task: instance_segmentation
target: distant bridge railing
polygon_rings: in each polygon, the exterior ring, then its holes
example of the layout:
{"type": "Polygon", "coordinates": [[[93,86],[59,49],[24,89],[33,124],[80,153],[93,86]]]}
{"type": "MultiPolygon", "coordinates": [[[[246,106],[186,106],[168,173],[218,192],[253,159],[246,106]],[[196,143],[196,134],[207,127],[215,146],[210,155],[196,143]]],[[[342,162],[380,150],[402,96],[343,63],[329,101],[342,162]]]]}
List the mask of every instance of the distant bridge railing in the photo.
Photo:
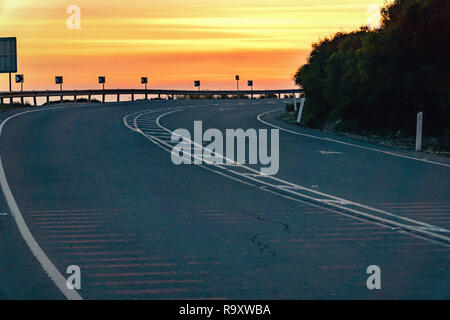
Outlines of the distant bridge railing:
{"type": "Polygon", "coordinates": [[[52,90],[30,91],[16,91],[0,92],[0,102],[3,104],[6,98],[10,104],[17,98],[19,98],[23,104],[24,98],[32,98],[35,106],[37,106],[37,97],[45,97],[47,102],[50,102],[50,97],[60,97],[60,101],[67,97],[73,97],[75,103],[78,97],[86,97],[90,101],[93,96],[102,96],[102,102],[105,102],[105,96],[116,96],[117,102],[120,102],[120,95],[131,95],[131,100],[135,101],[135,95],[143,95],[147,100],[149,95],[157,95],[158,97],[165,96],[172,99],[176,96],[199,96],[197,95],[206,96],[237,96],[238,98],[242,96],[250,96],[253,98],[254,95],[277,95],[280,100],[282,94],[295,95],[303,92],[302,89],[261,90],[242,90],[238,91],[234,90],[181,90],[159,89],[93,89],[91,90],[52,90]]]}

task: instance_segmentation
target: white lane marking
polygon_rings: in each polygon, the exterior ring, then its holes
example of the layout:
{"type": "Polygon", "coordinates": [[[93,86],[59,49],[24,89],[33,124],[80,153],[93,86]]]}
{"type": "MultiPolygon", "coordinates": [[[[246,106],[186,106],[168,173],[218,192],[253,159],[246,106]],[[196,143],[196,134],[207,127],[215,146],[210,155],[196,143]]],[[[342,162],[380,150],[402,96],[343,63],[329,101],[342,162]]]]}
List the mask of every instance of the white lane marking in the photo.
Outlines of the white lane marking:
{"type": "Polygon", "coordinates": [[[342,154],[342,152],[328,151],[320,151],[318,152],[325,155],[334,154],[342,154]]]}
{"type": "Polygon", "coordinates": [[[6,213],[0,213],[0,216],[6,216],[8,214],[6,213]]]}
{"type": "Polygon", "coordinates": [[[308,134],[298,132],[281,127],[268,122],[261,119],[263,116],[280,110],[282,109],[277,109],[266,112],[257,115],[257,120],[269,126],[297,135],[320,140],[327,141],[349,146],[381,153],[397,157],[418,161],[430,164],[438,165],[446,167],[450,167],[450,164],[447,164],[426,159],[418,158],[404,155],[392,152],[364,146],[359,145],[338,140],[329,138],[320,137],[308,134]]]}
{"type": "MultiPolygon", "coordinates": [[[[11,191],[6,177],[2,162],[1,155],[0,158],[0,184],[11,213],[22,236],[34,256],[53,282],[68,300],[82,300],[82,297],[74,290],[69,290],[66,285],[66,280],[56,267],[41,248],[30,231],[26,223],[11,191]]],[[[54,110],[58,109],[69,108],[69,106],[63,107],[55,107],[42,109],[32,110],[15,114],[5,119],[0,125],[0,137],[6,123],[10,120],[14,118],[28,113],[49,110],[54,110]]]]}
{"type": "MultiPolygon", "coordinates": [[[[298,189],[303,190],[324,198],[332,198],[327,200],[331,203],[341,203],[351,204],[365,209],[400,219],[406,221],[430,227],[435,227],[429,224],[405,217],[400,217],[384,210],[368,206],[335,196],[321,192],[302,186],[290,182],[273,176],[268,176],[266,175],[263,177],[277,182],[281,184],[289,185],[298,189]]],[[[252,174],[245,172],[240,172],[233,170],[229,170],[236,174],[261,183],[262,181],[255,179],[257,177],[262,177],[259,171],[238,163],[231,159],[219,153],[198,144],[190,139],[186,139],[186,140],[199,147],[210,152],[223,159],[224,161],[237,164],[236,166],[240,167],[248,171],[252,172],[252,174]]],[[[163,117],[172,113],[182,111],[180,110],[173,110],[175,111],[170,111],[159,116],[156,120],[156,122],[160,127],[168,132],[173,132],[167,128],[160,124],[160,119],[163,117]]],[[[292,191],[292,193],[296,193],[304,197],[317,201],[317,198],[310,197],[303,194],[301,194],[292,191]]],[[[263,183],[276,188],[277,188],[277,184],[265,182],[263,183]]],[[[195,158],[197,155],[191,155],[195,158]]],[[[163,140],[157,139],[161,142],[163,140]]],[[[137,124],[136,120],[134,123],[137,124]]]]}
{"type": "MultiPolygon", "coordinates": [[[[265,191],[270,191],[267,186],[280,190],[283,190],[296,196],[317,202],[325,203],[334,207],[369,219],[372,223],[374,219],[380,223],[385,223],[408,230],[422,233],[432,237],[441,239],[450,243],[450,238],[428,231],[431,230],[447,230],[420,221],[401,216],[396,215],[386,211],[354,202],[297,185],[287,181],[274,177],[266,177],[279,183],[277,184],[259,180],[245,173],[240,173],[236,171],[224,169],[242,177],[260,184],[266,185],[259,188],[265,191]],[[423,226],[424,228],[420,228],[395,221],[378,216],[352,208],[342,206],[344,205],[351,205],[374,212],[380,213],[401,220],[423,226]],[[316,198],[294,191],[296,189],[303,190],[330,199],[316,198]],[[280,189],[279,184],[282,184],[295,187],[294,190],[290,190],[285,187],[280,189]]],[[[137,119],[144,115],[144,111],[134,119],[133,123],[137,129],[132,129],[127,123],[127,117],[123,117],[124,124],[131,129],[141,133],[150,140],[167,151],[171,153],[171,146],[155,137],[152,137],[142,132],[137,125],[137,119]]],[[[160,118],[182,110],[179,109],[170,111],[160,115],[156,120],[157,125],[168,132],[172,132],[167,128],[160,124],[160,118]]],[[[260,175],[260,172],[243,165],[238,164],[236,165],[249,171],[254,172],[256,177],[260,175]]],[[[336,210],[330,209],[332,211],[357,218],[353,215],[336,210]]],[[[221,157],[225,160],[234,161],[218,153],[214,153],[221,157]]],[[[190,140],[194,144],[206,150],[208,149],[190,140]]],[[[218,165],[213,165],[223,171],[224,168],[218,165]]],[[[218,171],[208,168],[211,171],[216,172],[218,171]]],[[[439,243],[442,245],[449,246],[448,244],[439,243]]],[[[203,168],[207,166],[198,165],[203,168]]],[[[220,174],[230,177],[224,173],[220,174]]],[[[436,241],[429,239],[432,243],[436,241]]],[[[305,202],[298,199],[296,199],[301,202],[305,202]]],[[[424,239],[424,236],[418,238],[424,239]]],[[[413,236],[417,235],[408,233],[413,236]]]]}

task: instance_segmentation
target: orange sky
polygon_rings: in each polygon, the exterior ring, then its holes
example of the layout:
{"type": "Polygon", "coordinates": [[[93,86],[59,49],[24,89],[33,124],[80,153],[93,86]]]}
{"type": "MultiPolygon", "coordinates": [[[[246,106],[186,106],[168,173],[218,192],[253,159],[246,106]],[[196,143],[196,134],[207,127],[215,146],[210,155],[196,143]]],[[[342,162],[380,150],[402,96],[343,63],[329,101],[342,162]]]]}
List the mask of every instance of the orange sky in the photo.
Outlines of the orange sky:
{"type": "MultiPolygon", "coordinates": [[[[192,88],[193,80],[202,79],[202,89],[235,89],[234,74],[240,74],[242,80],[254,80],[256,89],[283,88],[294,88],[292,76],[308,55],[312,43],[335,32],[352,30],[366,24],[370,15],[367,10],[369,6],[383,5],[384,0],[217,0],[53,0],[0,0],[0,37],[13,36],[18,37],[18,73],[25,74],[25,90],[55,88],[54,75],[64,75],[64,88],[98,88],[97,75],[106,75],[108,88],[140,88],[140,76],[148,76],[152,88],[192,88]],[[69,5],[77,5],[81,10],[81,29],[70,30],[65,22],[70,15],[65,11],[69,5]]],[[[0,73],[0,90],[8,90],[8,76],[0,73]]],[[[13,83],[14,90],[19,87],[13,83]]]]}

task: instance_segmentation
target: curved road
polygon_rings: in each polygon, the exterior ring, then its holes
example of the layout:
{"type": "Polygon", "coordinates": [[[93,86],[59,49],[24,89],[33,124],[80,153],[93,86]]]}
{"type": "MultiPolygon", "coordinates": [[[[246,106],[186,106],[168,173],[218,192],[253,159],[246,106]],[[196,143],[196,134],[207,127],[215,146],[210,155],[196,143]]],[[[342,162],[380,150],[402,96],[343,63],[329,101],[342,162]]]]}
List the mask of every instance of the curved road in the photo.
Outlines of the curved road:
{"type": "MultiPolygon", "coordinates": [[[[276,100],[232,101],[159,101],[76,106],[28,113],[12,118],[5,123],[0,138],[0,154],[7,183],[29,231],[58,274],[65,276],[68,265],[79,265],[82,275],[82,289],[77,292],[83,299],[182,299],[186,298],[251,299],[315,299],[450,298],[449,286],[450,168],[448,160],[435,158],[421,161],[422,154],[407,153],[389,148],[351,140],[293,126],[277,119],[284,103],[276,100]],[[255,166],[173,165],[170,155],[170,131],[183,127],[192,132],[194,120],[203,120],[203,129],[216,128],[223,132],[228,128],[280,129],[280,171],[274,178],[261,177],[254,173],[255,166]],[[366,268],[377,264],[381,269],[382,290],[368,290],[366,268]]],[[[42,257],[36,258],[19,232],[7,196],[0,203],[0,256],[0,299],[57,299],[70,298],[59,289],[42,268],[42,257]]]]}

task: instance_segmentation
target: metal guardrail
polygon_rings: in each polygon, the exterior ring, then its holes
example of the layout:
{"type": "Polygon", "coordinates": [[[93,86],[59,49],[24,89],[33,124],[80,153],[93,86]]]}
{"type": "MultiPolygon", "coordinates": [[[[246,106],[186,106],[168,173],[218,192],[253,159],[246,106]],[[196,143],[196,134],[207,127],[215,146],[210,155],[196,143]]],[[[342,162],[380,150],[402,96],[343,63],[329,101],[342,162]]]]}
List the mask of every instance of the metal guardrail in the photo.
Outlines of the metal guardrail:
{"type": "Polygon", "coordinates": [[[14,91],[0,92],[0,102],[4,103],[5,99],[9,99],[9,103],[13,103],[13,99],[20,98],[23,103],[23,98],[33,98],[34,105],[37,105],[37,97],[45,97],[48,103],[50,101],[50,97],[59,96],[62,100],[66,97],[74,97],[74,100],[81,96],[87,96],[89,101],[94,96],[102,96],[102,102],[105,102],[105,96],[117,96],[117,101],[120,101],[120,95],[130,95],[133,102],[136,95],[144,95],[147,100],[148,95],[158,95],[159,98],[164,95],[173,99],[176,96],[195,96],[199,95],[208,96],[214,95],[215,96],[229,95],[234,96],[241,96],[245,95],[253,97],[255,95],[265,95],[274,94],[281,98],[281,94],[295,94],[302,93],[304,89],[260,90],[243,90],[239,91],[233,90],[182,90],[160,89],[93,89],[91,90],[52,90],[30,91],[14,91]]]}

